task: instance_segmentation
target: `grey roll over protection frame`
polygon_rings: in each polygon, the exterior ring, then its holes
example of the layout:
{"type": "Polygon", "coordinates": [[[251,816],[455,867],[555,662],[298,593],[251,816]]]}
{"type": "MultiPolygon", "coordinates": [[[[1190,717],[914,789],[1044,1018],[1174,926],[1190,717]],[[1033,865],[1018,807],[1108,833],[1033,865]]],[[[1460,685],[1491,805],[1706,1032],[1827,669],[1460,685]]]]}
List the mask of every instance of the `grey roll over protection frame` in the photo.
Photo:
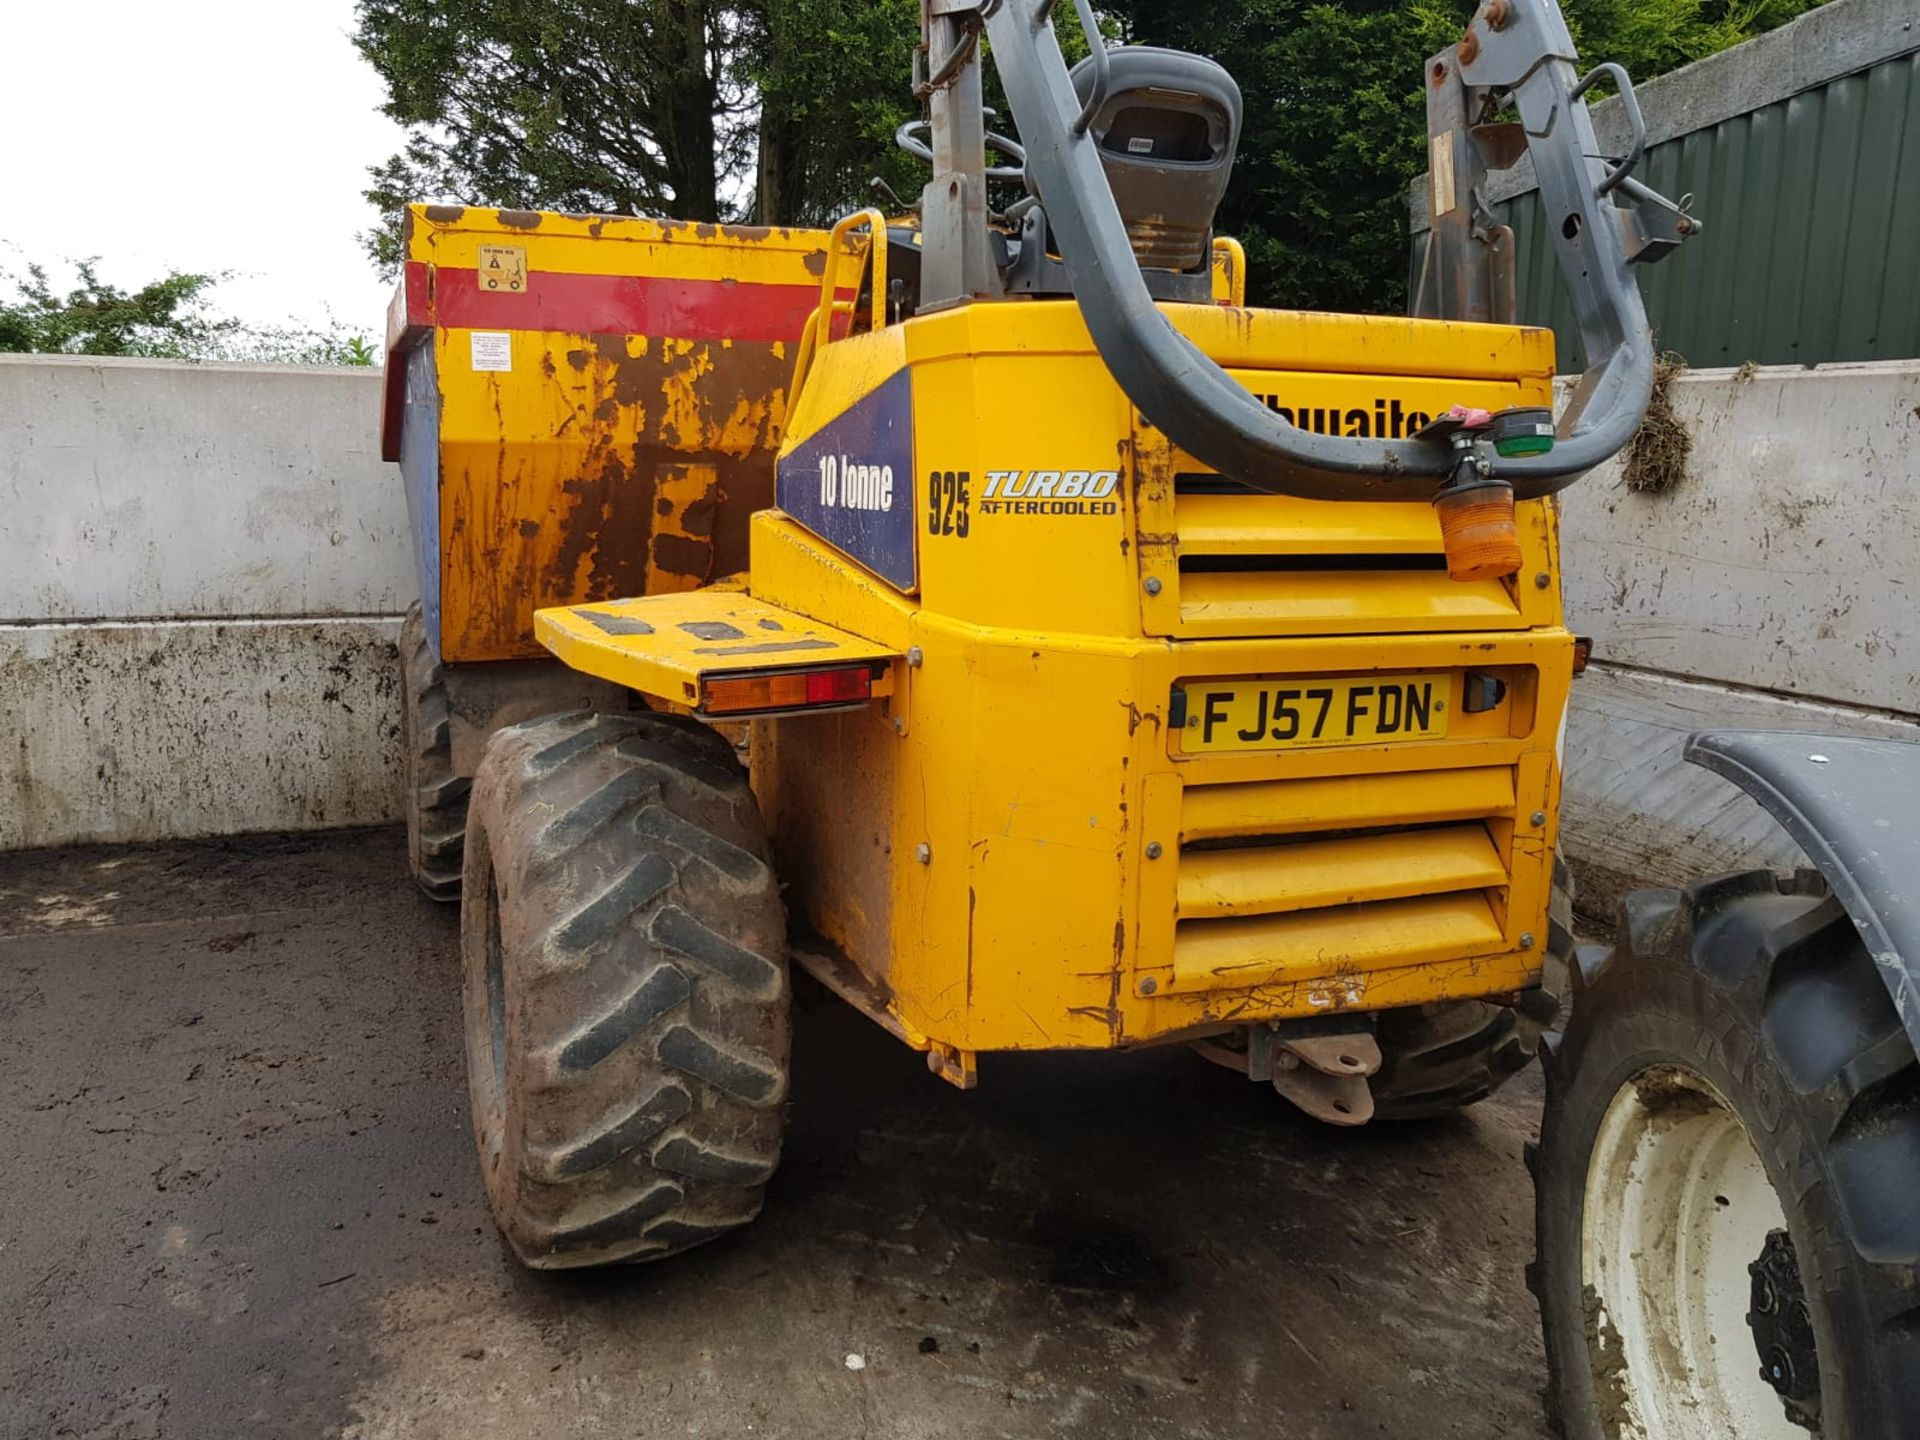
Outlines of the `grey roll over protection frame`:
{"type": "MultiPolygon", "coordinates": [[[[1103,102],[1111,67],[1089,0],[1073,0],[1093,49],[1092,82],[1076,90],[1052,26],[1056,0],[924,0],[930,20],[983,22],[1026,154],[1027,181],[1044,208],[1095,346],[1124,392],[1174,443],[1227,476],[1260,490],[1316,499],[1426,499],[1461,463],[1446,442],[1328,437],[1284,423],[1174,328],[1149,296],[1090,126],[1103,102]]],[[[1480,475],[1509,482],[1517,499],[1537,498],[1561,489],[1623,448],[1639,425],[1651,394],[1654,362],[1651,333],[1622,236],[1630,229],[1610,196],[1625,178],[1623,169],[1599,154],[1570,35],[1554,0],[1487,0],[1457,50],[1459,79],[1472,91],[1505,95],[1519,113],[1588,362],[1551,453],[1507,458],[1480,441],[1471,459],[1480,475]]]]}

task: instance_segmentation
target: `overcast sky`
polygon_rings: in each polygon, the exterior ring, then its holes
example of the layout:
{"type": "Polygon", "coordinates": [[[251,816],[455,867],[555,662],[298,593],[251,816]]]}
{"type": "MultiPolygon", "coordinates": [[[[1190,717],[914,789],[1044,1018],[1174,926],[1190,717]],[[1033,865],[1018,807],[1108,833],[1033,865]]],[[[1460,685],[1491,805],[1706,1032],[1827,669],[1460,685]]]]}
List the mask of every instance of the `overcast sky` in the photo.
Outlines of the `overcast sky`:
{"type": "Polygon", "coordinates": [[[361,196],[367,169],[399,148],[400,130],[377,112],[383,86],[350,43],[353,0],[22,0],[4,5],[7,76],[0,100],[0,271],[98,254],[105,279],[131,286],[171,269],[236,272],[212,293],[215,307],[252,323],[323,322],[328,314],[371,339],[381,336],[389,291],[355,238],[374,218],[361,196]]]}

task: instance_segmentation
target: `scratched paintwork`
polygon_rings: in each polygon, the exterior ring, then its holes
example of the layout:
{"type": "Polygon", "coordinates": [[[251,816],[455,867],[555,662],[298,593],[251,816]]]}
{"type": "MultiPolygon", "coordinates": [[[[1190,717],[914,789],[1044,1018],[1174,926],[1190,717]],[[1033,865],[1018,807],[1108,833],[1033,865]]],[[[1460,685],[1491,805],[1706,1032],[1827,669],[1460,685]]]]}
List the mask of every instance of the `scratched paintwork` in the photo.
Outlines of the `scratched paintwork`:
{"type": "Polygon", "coordinates": [[[704,677],[818,665],[864,663],[879,670],[871,693],[886,694],[891,677],[885,667],[896,655],[866,639],[765,604],[727,585],[677,590],[605,604],[544,609],[536,615],[536,632],[542,644],[575,670],[688,707],[698,702],[704,677]]]}
{"type": "MultiPolygon", "coordinates": [[[[784,405],[785,345],[712,344],[647,337],[540,335],[540,382],[516,384],[516,377],[483,376],[466,405],[448,404],[442,435],[443,646],[449,659],[468,660],[537,653],[530,619],[535,608],[695,587],[746,567],[748,516],[772,501],[771,455],[784,405]]],[[[443,345],[456,352],[467,336],[450,331],[443,345]]]]}
{"type": "Polygon", "coordinates": [[[450,662],[540,656],[531,621],[535,608],[696,587],[746,568],[749,516],[772,501],[772,456],[780,438],[793,348],[789,340],[541,328],[542,284],[556,276],[618,285],[623,279],[736,287],[746,305],[753,295],[817,286],[827,237],[821,232],[686,225],[678,222],[418,206],[408,216],[407,259],[432,267],[423,283],[432,295],[502,236],[527,253],[525,324],[454,325],[433,313],[421,342],[435,347],[440,390],[438,520],[441,653],[450,662]],[[511,334],[511,370],[476,371],[471,358],[476,328],[511,334]]]}
{"type": "MultiPolygon", "coordinates": [[[[1523,506],[1529,569],[1520,592],[1477,590],[1469,625],[1442,569],[1313,568],[1318,587],[1199,626],[1163,626],[1143,597],[1144,550],[1177,567],[1190,517],[1172,500],[1143,504],[1153,440],[1107,372],[1070,303],[962,307],[823,346],[791,408],[786,446],[798,446],[903,366],[914,368],[914,513],[922,591],[902,596],[776,510],[754,516],[749,591],[767,614],[828,622],[895,655],[888,698],[861,711],[757,725],[752,770],[793,912],[815,949],[857,972],[861,1002],[912,1043],[959,1050],[1120,1047],[1271,1019],[1513,993],[1538,976],[1557,816],[1556,739],[1571,669],[1571,638],[1559,623],[1556,538],[1550,506],[1523,506]],[[1482,807],[1438,816],[1481,829],[1502,881],[1409,894],[1409,876],[1223,945],[1202,943],[1178,909],[1182,789],[1330,779],[1494,769],[1506,774],[1482,807]],[[1458,718],[1446,740],[1187,758],[1167,734],[1172,686],[1195,677],[1453,671],[1471,666],[1508,676],[1510,695],[1496,710],[1458,718]],[[1112,507],[1079,513],[989,511],[984,480],[1008,466],[1121,470],[1112,507]],[[973,501],[965,530],[928,511],[929,472],[967,473],[973,501]]],[[[1178,323],[1201,347],[1242,374],[1354,394],[1359,404],[1402,379],[1470,403],[1542,402],[1551,380],[1547,337],[1514,329],[1181,307],[1178,323]]],[[[1429,507],[1327,506],[1247,496],[1247,511],[1214,518],[1215,555],[1438,554],[1429,507]]],[[[550,611],[561,654],[591,631],[594,650],[663,659],[676,644],[657,620],[687,597],[655,595],[622,610],[656,627],[612,644],[594,627],[550,611]]],[[[1419,797],[1383,784],[1352,826],[1396,829],[1419,797]]]]}

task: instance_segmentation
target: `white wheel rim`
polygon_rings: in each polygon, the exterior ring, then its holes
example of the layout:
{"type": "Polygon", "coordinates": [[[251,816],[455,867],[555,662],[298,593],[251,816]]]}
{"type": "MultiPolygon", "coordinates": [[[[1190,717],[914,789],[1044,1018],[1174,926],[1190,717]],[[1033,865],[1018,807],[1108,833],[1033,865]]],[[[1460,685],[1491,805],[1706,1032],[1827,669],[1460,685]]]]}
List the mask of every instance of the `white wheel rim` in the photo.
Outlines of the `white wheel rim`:
{"type": "Polygon", "coordinates": [[[1750,1263],[1760,1257],[1769,1231],[1787,1228],[1782,1208],[1740,1118],[1705,1079],[1675,1066],[1643,1071],[1618,1090],[1600,1125],[1589,1161],[1582,1221],[1582,1282],[1596,1399],[1608,1435],[1656,1440],[1807,1440],[1808,1432],[1787,1418],[1780,1395],[1761,1377],[1755,1344],[1746,1319],[1752,1297],[1750,1263]]]}

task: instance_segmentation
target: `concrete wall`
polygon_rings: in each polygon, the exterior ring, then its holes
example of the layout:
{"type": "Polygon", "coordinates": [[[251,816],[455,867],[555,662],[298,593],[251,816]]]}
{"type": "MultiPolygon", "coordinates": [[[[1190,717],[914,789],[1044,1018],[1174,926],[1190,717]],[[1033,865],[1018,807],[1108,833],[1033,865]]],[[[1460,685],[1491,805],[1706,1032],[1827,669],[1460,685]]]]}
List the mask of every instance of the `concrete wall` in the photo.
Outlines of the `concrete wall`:
{"type": "Polygon", "coordinates": [[[398,815],[399,757],[393,638],[415,592],[399,478],[376,454],[381,377],[374,371],[0,355],[0,628],[0,849],[378,822],[398,815]]]}
{"type": "Polygon", "coordinates": [[[1757,864],[1794,865],[1797,854],[1783,832],[1730,785],[1680,762],[1680,745],[1692,729],[1737,727],[1844,732],[1920,740],[1920,361],[1687,373],[1672,383],[1670,402],[1694,442],[1686,474],[1664,494],[1628,491],[1618,461],[1563,492],[1562,530],[1569,624],[1594,638],[1596,662],[1577,683],[1567,736],[1564,844],[1584,888],[1583,907],[1600,911],[1635,884],[1676,884],[1703,874],[1757,864]]]}
{"type": "MultiPolygon", "coordinates": [[[[370,372],[0,357],[0,673],[0,848],[378,822],[399,816],[395,634],[414,592],[401,487],[373,450],[380,377],[370,372]]],[[[1566,845],[1596,911],[1626,887],[1796,857],[1781,831],[1729,786],[1679,761],[1686,733],[1715,725],[1920,737],[1920,363],[1685,374],[1672,387],[1673,410],[1694,438],[1688,473],[1665,494],[1627,492],[1617,463],[1580,482],[1562,497],[1569,621],[1595,639],[1598,659],[1577,685],[1567,742],[1566,845]]]]}

